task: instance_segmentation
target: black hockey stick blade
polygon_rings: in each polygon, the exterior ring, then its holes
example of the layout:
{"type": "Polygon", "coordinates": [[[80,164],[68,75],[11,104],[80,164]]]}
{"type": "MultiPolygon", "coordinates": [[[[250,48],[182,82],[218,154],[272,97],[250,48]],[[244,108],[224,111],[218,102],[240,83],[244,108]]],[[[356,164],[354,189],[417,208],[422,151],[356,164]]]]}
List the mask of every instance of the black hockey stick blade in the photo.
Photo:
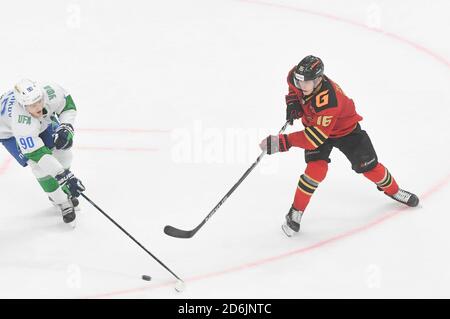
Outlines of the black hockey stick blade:
{"type": "Polygon", "coordinates": [[[168,225],[164,227],[164,233],[172,237],[181,238],[191,238],[194,236],[198,229],[197,228],[189,231],[182,230],[169,225],[168,225]]]}

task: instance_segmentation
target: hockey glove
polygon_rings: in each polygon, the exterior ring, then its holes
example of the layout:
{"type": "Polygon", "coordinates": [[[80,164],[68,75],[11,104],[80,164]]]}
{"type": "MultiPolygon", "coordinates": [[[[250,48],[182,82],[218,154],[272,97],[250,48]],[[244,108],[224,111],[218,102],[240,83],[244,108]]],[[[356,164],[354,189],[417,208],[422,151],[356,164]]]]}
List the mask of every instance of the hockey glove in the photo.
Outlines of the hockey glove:
{"type": "Polygon", "coordinates": [[[85,192],[85,188],[82,182],[77,178],[76,178],[72,172],[68,170],[64,170],[62,173],[58,174],[55,178],[58,182],[62,189],[69,195],[73,197],[78,197],[84,190],[85,192]]]}
{"type": "Polygon", "coordinates": [[[56,130],[55,134],[54,135],[54,144],[57,150],[67,150],[71,148],[73,144],[73,142],[74,130],[72,125],[67,123],[62,123],[56,130]]]}
{"type": "Polygon", "coordinates": [[[270,155],[279,152],[285,152],[289,150],[291,146],[289,142],[286,134],[281,134],[277,136],[271,135],[264,139],[260,144],[261,149],[270,155]]]}
{"type": "Polygon", "coordinates": [[[286,111],[286,120],[290,122],[288,123],[291,125],[293,125],[293,121],[302,117],[303,113],[301,106],[299,101],[293,100],[290,101],[286,101],[287,106],[286,111]]]}

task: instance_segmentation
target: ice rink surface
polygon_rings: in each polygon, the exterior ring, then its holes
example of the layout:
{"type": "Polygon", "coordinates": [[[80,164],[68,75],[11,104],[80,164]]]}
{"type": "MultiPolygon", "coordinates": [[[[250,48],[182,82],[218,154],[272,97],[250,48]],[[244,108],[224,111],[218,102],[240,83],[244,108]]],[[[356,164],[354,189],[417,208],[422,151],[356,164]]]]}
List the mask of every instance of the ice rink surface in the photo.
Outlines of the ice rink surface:
{"type": "MultiPolygon", "coordinates": [[[[0,298],[417,298],[450,298],[450,211],[444,201],[450,197],[449,180],[450,59],[448,1],[250,1],[136,1],[77,0],[69,1],[18,1],[3,3],[0,30],[2,42],[1,92],[6,92],[22,77],[57,82],[70,91],[78,107],[73,172],[86,184],[88,196],[187,282],[186,290],[180,295],[173,290],[175,279],[83,199],[76,230],[69,229],[49,202],[28,169],[23,169],[0,147],[0,298]],[[353,172],[343,154],[334,149],[328,176],[318,189],[304,215],[301,234],[289,239],[279,229],[293,200],[296,184],[305,167],[301,148],[267,157],[192,240],[174,239],[162,233],[166,224],[186,229],[195,228],[259,154],[258,140],[277,132],[284,122],[287,72],[307,54],[319,55],[325,63],[325,73],[353,98],[382,163],[386,165],[402,187],[416,193],[422,199],[419,209],[405,209],[376,190],[375,185],[353,172]],[[141,281],[141,274],[151,275],[152,282],[141,281]]],[[[298,122],[289,131],[302,130],[298,122]]]]}

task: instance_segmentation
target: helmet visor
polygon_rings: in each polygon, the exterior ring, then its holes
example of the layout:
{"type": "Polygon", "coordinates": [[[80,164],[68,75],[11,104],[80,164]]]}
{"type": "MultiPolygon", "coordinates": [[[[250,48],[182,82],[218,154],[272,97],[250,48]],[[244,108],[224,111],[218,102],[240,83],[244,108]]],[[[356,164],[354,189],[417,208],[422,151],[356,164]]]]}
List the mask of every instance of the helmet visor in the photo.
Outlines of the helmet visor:
{"type": "Polygon", "coordinates": [[[305,80],[303,75],[297,74],[299,73],[294,73],[294,77],[293,78],[294,84],[296,87],[304,92],[312,92],[320,81],[320,79],[319,78],[312,80],[305,80]]]}

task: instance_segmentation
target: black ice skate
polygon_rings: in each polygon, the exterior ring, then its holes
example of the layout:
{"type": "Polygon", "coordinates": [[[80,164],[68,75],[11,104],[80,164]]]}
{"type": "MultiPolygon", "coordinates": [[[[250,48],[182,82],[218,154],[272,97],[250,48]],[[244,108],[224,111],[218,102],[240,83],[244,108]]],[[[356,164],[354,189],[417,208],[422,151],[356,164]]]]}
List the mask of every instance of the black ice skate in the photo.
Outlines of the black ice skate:
{"type": "Polygon", "coordinates": [[[290,237],[299,232],[300,228],[300,224],[303,213],[302,211],[299,211],[291,207],[287,215],[286,216],[286,222],[282,225],[282,229],[287,236],[290,237]]]}
{"type": "Polygon", "coordinates": [[[419,198],[414,194],[399,188],[398,192],[397,193],[393,195],[389,195],[385,193],[388,196],[399,202],[411,207],[416,207],[419,203],[419,198]]]}
{"type": "Polygon", "coordinates": [[[72,202],[70,200],[66,202],[58,205],[61,210],[62,215],[64,223],[70,224],[73,227],[75,227],[75,220],[76,218],[75,209],[72,202]]]}

